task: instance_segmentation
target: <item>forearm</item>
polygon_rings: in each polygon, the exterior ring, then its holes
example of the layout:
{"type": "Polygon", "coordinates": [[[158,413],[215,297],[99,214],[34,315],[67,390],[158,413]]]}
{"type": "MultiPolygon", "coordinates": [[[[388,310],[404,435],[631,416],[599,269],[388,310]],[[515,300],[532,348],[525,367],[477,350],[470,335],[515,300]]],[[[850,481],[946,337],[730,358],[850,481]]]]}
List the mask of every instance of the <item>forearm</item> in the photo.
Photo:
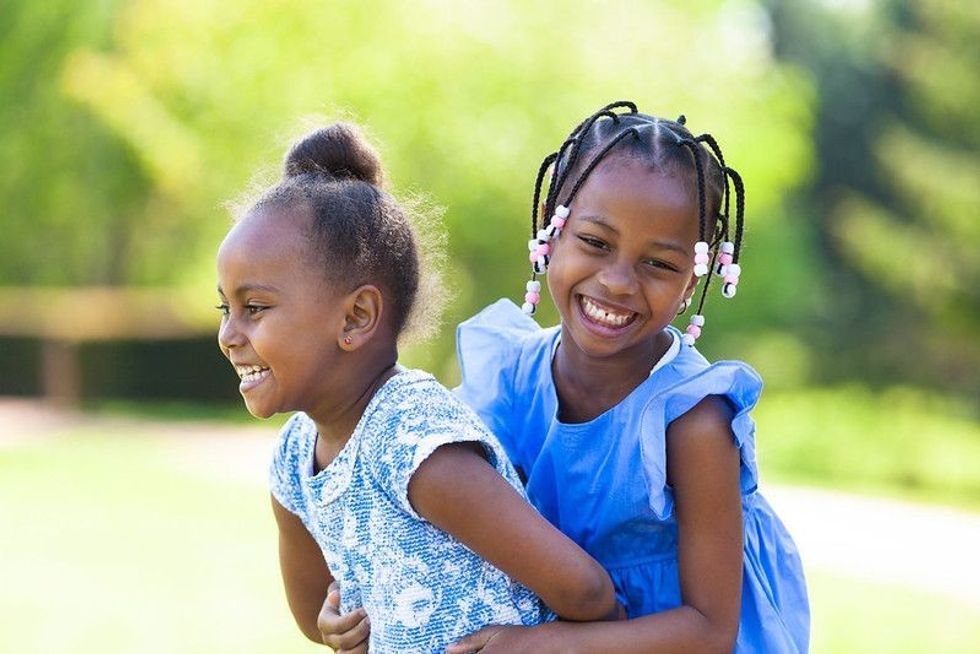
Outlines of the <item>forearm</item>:
{"type": "Polygon", "coordinates": [[[289,512],[273,498],[272,505],[279,532],[279,556],[280,570],[288,605],[298,627],[307,638],[314,642],[322,644],[322,636],[317,623],[318,617],[327,595],[329,586],[333,579],[318,546],[298,517],[289,512]]]}
{"type": "Polygon", "coordinates": [[[733,632],[728,626],[714,624],[704,615],[692,607],[684,606],[678,608],[625,621],[580,623],[570,622],[549,623],[535,628],[541,638],[542,654],[596,654],[614,651],[620,654],[700,653],[731,652],[733,648],[737,629],[733,632]]]}

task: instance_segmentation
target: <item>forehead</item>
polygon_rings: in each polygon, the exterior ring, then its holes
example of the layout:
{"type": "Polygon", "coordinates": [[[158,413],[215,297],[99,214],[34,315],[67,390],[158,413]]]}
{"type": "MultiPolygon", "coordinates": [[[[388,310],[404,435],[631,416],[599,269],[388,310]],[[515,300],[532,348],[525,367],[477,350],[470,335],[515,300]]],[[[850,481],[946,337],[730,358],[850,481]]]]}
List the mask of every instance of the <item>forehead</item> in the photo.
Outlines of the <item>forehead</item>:
{"type": "Polygon", "coordinates": [[[281,284],[298,278],[314,276],[308,274],[308,220],[301,212],[271,208],[252,212],[233,226],[220,246],[217,257],[219,277],[234,277],[236,282],[247,278],[251,282],[264,282],[275,281],[281,284]],[[307,274],[301,274],[305,269],[307,274]]]}
{"type": "Polygon", "coordinates": [[[591,173],[574,200],[576,211],[582,215],[591,214],[608,219],[635,218],[640,224],[655,228],[673,224],[682,231],[697,231],[698,209],[696,191],[692,190],[688,180],[669,171],[660,170],[641,160],[623,157],[618,157],[602,163],[591,173]]]}

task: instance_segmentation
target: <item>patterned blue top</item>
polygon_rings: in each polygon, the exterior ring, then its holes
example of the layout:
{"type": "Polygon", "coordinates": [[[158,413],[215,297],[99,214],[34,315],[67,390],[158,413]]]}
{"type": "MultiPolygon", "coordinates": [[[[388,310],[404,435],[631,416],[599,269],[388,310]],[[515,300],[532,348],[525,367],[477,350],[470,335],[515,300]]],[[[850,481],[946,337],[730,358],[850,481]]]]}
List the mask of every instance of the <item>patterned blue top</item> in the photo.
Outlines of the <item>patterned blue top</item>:
{"type": "Polygon", "coordinates": [[[537,624],[551,614],[530,590],[514,581],[416,513],[408,501],[408,481],[424,460],[440,446],[456,442],[480,442],[499,473],[524,496],[522,486],[496,438],[483,426],[478,417],[429,374],[419,371],[405,371],[390,378],[372,397],[346,446],[328,466],[313,476],[316,425],[305,413],[296,414],[284,425],[271,467],[271,489],[275,498],[302,521],[321,548],[330,571],[342,586],[342,613],[363,605],[372,619],[369,649],[376,654],[442,653],[449,644],[489,624],[537,624]]]}
{"type": "Polygon", "coordinates": [[[510,302],[502,299],[459,327],[458,344],[463,383],[457,393],[480,414],[502,442],[513,463],[526,473],[528,495],[542,514],[604,566],[610,574],[620,600],[631,618],[675,608],[682,604],[678,564],[678,534],[672,489],[666,482],[666,427],[708,395],[724,396],[736,411],[731,426],[741,459],[741,489],[744,525],[742,606],[735,652],[795,653],[808,651],[809,607],[801,563],[793,539],[757,489],[758,475],[755,456],[754,423],[749,414],[761,392],[761,381],[753,369],[740,362],[726,361],[710,364],[693,347],[679,346],[680,333],[669,327],[675,343],[653,368],[649,377],[621,402],[593,420],[582,423],[563,423],[557,418],[558,401],[550,366],[560,335],[559,328],[542,329],[510,302]]]}

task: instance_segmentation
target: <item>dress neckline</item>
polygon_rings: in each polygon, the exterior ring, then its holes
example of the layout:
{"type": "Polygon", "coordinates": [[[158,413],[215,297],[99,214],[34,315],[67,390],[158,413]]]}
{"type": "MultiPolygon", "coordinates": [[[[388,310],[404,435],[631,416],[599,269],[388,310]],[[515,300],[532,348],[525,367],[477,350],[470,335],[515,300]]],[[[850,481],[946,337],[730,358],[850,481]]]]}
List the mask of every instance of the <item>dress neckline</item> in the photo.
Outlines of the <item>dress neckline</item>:
{"type": "Polygon", "coordinates": [[[571,423],[560,420],[558,416],[559,400],[553,370],[553,360],[561,339],[561,331],[560,326],[555,330],[555,334],[552,338],[547,366],[547,376],[548,390],[554,405],[552,422],[566,429],[586,429],[605,419],[617,409],[627,403],[640,394],[641,390],[647,386],[655,376],[659,379],[662,375],[655,375],[658,371],[662,370],[674,362],[680,353],[681,339],[680,333],[673,325],[668,325],[665,329],[671,337],[672,341],[663,355],[653,364],[647,377],[619,402],[610,407],[600,414],[588,421],[571,423]]]}

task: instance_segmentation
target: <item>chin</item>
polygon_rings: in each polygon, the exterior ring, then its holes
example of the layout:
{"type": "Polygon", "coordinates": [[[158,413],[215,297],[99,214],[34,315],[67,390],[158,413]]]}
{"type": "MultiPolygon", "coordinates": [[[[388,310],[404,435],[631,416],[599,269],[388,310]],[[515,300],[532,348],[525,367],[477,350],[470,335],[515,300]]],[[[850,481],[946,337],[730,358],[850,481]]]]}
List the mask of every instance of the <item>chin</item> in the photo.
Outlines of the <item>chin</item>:
{"type": "Polygon", "coordinates": [[[246,408],[253,417],[264,420],[270,418],[278,412],[269,408],[253,405],[247,402],[246,403],[246,408]]]}

